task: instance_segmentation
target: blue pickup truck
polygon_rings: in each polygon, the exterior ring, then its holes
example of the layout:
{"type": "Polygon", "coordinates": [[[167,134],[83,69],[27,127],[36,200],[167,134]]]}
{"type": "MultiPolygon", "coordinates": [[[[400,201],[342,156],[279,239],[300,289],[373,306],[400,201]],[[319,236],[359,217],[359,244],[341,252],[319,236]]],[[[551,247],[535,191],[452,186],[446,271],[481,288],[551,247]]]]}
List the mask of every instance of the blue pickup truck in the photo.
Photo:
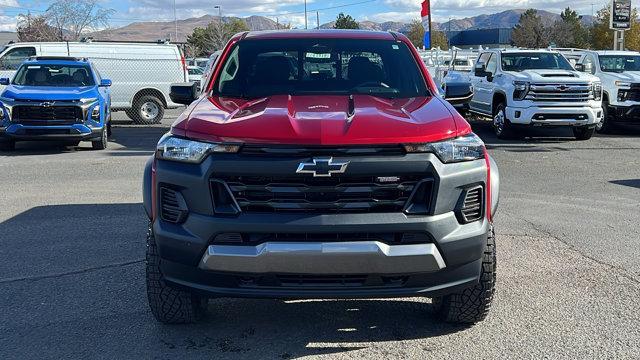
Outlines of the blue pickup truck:
{"type": "Polygon", "coordinates": [[[12,80],[0,77],[0,85],[7,86],[0,95],[0,150],[9,151],[14,149],[16,141],[45,140],[59,140],[76,147],[81,141],[91,141],[93,149],[99,150],[107,148],[110,131],[111,110],[110,80],[102,78],[89,60],[66,57],[34,57],[27,60],[20,66],[12,80]]]}

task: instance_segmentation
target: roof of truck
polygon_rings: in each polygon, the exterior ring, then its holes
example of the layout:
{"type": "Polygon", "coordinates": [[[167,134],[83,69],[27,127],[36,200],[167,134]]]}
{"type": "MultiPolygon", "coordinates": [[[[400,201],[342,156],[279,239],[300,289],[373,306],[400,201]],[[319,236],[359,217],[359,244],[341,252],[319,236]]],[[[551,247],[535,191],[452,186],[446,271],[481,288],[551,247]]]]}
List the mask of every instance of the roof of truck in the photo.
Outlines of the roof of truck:
{"type": "Polygon", "coordinates": [[[290,30],[252,31],[247,33],[245,38],[258,39],[280,39],[303,38],[330,38],[366,39],[389,40],[394,40],[395,36],[389,32],[378,31],[360,30],[324,29],[322,30],[290,30]]]}
{"type": "Polygon", "coordinates": [[[640,53],[640,52],[632,51],[623,51],[603,50],[598,50],[596,51],[592,51],[600,55],[639,55],[640,53]]]}

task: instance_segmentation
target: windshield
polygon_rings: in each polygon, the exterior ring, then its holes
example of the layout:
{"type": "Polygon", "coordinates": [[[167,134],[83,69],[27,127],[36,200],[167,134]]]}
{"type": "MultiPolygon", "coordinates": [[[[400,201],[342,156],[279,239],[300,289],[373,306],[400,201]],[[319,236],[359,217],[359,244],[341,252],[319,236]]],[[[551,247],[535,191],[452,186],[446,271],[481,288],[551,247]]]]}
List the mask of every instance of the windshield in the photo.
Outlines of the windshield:
{"type": "Polygon", "coordinates": [[[203,70],[202,69],[198,67],[199,68],[189,68],[188,71],[189,75],[201,75],[203,74],[203,70]]]}
{"type": "Polygon", "coordinates": [[[274,39],[272,40],[246,40],[239,43],[226,60],[222,72],[214,86],[214,92],[222,96],[251,98],[283,94],[299,95],[310,94],[367,94],[384,97],[401,98],[424,96],[428,94],[425,81],[410,51],[404,44],[395,41],[377,40],[323,39],[274,39]]]}
{"type": "Polygon", "coordinates": [[[555,53],[549,53],[533,52],[531,53],[520,52],[516,53],[503,53],[501,63],[503,71],[518,71],[516,72],[532,69],[546,69],[569,70],[574,70],[570,63],[561,54],[555,53]]]}
{"type": "Polygon", "coordinates": [[[640,55],[600,55],[599,59],[601,71],[610,72],[639,71],[640,71],[640,55]]]}
{"type": "Polygon", "coordinates": [[[17,85],[34,86],[72,87],[87,86],[91,86],[95,85],[94,79],[90,67],[85,65],[68,65],[46,64],[26,64],[21,66],[14,77],[13,84],[17,85]]]}

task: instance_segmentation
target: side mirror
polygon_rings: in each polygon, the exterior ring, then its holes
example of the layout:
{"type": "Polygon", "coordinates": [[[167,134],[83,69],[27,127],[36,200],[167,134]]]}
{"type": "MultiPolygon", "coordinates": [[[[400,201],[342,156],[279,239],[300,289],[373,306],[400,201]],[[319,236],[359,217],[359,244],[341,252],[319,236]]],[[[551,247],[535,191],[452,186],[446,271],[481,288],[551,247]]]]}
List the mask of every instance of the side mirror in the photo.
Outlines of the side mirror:
{"type": "Polygon", "coordinates": [[[193,82],[187,83],[175,83],[170,86],[170,99],[175,103],[186,105],[190,105],[191,103],[197,99],[198,95],[197,87],[197,83],[193,82]]]}
{"type": "Polygon", "coordinates": [[[2,85],[6,86],[10,84],[10,79],[8,78],[0,78],[0,85],[2,85]]]}
{"type": "Polygon", "coordinates": [[[444,99],[453,105],[461,105],[465,104],[469,102],[473,96],[473,88],[470,82],[453,82],[451,83],[446,83],[444,91],[444,99]]]}
{"type": "Polygon", "coordinates": [[[487,75],[486,68],[486,64],[478,62],[474,67],[474,75],[477,77],[486,77],[487,75]]]}
{"type": "Polygon", "coordinates": [[[575,67],[576,71],[583,72],[585,72],[585,65],[583,64],[577,63],[579,64],[575,64],[575,67]]]}
{"type": "Polygon", "coordinates": [[[103,87],[108,87],[112,86],[112,81],[109,79],[102,79],[100,83],[100,86],[103,87]]]}

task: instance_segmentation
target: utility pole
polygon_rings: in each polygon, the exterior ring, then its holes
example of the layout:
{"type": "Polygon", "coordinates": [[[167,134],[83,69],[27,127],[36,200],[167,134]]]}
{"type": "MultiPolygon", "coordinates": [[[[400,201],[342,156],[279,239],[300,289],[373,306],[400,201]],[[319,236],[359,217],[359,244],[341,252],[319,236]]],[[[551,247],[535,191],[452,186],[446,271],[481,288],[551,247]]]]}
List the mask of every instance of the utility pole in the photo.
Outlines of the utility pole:
{"type": "Polygon", "coordinates": [[[305,29],[308,29],[307,18],[307,1],[305,0],[304,3],[304,8],[305,24],[305,29]]]}
{"type": "Polygon", "coordinates": [[[176,0],[173,1],[174,12],[174,16],[175,32],[175,42],[178,42],[178,30],[177,15],[176,4],[176,0]]]}
{"type": "Polygon", "coordinates": [[[320,27],[319,16],[319,11],[316,11],[317,24],[317,28],[319,31],[320,27]]]}
{"type": "Polygon", "coordinates": [[[219,25],[222,26],[222,21],[221,10],[221,6],[217,5],[213,7],[215,8],[213,9],[218,9],[219,21],[219,25]]]}
{"type": "Polygon", "coordinates": [[[449,17],[448,24],[447,44],[450,50],[451,46],[450,42],[451,36],[451,17],[449,17]]]}

